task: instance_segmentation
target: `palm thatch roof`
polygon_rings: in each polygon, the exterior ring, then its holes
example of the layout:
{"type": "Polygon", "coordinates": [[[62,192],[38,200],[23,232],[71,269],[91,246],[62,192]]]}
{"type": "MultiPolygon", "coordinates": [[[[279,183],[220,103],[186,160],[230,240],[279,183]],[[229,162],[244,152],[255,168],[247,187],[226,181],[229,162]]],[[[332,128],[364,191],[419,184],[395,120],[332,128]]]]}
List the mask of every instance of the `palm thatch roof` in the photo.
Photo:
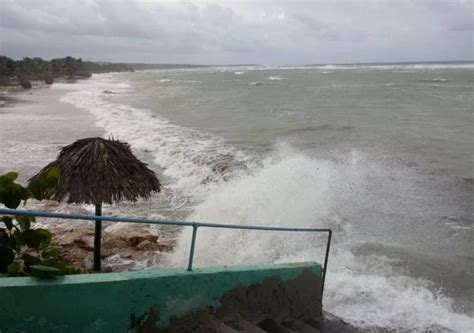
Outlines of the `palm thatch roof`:
{"type": "Polygon", "coordinates": [[[46,166],[35,176],[31,180],[49,172],[50,168],[60,168],[61,174],[58,189],[49,199],[71,203],[84,203],[88,204],[115,203],[122,201],[136,201],[139,197],[147,199],[154,192],[160,192],[161,185],[154,172],[148,168],[146,164],[136,158],[127,143],[113,139],[109,140],[98,137],[77,140],[72,144],[64,147],[56,160],[46,166]]]}

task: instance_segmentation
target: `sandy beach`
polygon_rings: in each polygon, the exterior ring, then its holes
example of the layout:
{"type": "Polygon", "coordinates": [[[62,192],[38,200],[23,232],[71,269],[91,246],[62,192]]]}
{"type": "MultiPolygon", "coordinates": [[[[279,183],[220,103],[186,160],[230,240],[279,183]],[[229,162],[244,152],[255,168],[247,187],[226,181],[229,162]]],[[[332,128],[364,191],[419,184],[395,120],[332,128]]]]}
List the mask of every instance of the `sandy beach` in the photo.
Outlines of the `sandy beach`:
{"type": "MultiPolygon", "coordinates": [[[[0,105],[0,140],[2,144],[0,152],[3,157],[8,163],[0,163],[0,174],[13,170],[19,173],[22,182],[34,174],[41,168],[56,157],[61,147],[71,143],[76,139],[94,136],[102,136],[105,131],[94,125],[96,120],[91,114],[76,108],[71,105],[60,101],[60,97],[67,93],[67,89],[56,89],[52,87],[40,87],[35,89],[14,92],[4,95],[2,99],[5,103],[0,105]],[[37,160],[43,160],[45,164],[38,164],[37,160]]],[[[62,88],[67,87],[66,84],[60,84],[62,88]]]]}
{"type": "MultiPolygon", "coordinates": [[[[19,173],[19,182],[24,183],[49,162],[54,160],[62,147],[82,138],[104,135],[104,130],[95,125],[97,121],[93,115],[70,104],[61,101],[60,98],[72,90],[65,84],[60,83],[55,87],[44,86],[22,91],[11,91],[1,96],[0,113],[0,153],[4,162],[0,164],[0,175],[13,170],[19,173]]],[[[104,229],[103,249],[104,271],[126,270],[150,266],[156,264],[157,254],[162,251],[168,252],[172,249],[172,238],[161,240],[162,231],[138,225],[110,225],[104,229]]],[[[92,266],[93,234],[93,224],[88,222],[81,223],[65,221],[57,221],[41,219],[38,223],[47,226],[55,235],[53,241],[67,260],[83,270],[88,272],[92,266]]],[[[84,205],[75,205],[59,204],[53,201],[37,202],[30,200],[27,204],[26,208],[53,211],[67,211],[87,214],[92,212],[84,205]]]]}

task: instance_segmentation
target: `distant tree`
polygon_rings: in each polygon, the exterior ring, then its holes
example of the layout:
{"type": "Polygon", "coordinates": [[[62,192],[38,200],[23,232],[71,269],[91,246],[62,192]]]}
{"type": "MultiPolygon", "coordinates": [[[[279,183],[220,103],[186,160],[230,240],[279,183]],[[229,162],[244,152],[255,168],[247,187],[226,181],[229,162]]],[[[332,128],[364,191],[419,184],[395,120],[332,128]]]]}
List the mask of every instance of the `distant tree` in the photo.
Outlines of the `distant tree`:
{"type": "Polygon", "coordinates": [[[5,76],[9,77],[14,75],[15,73],[15,61],[12,59],[8,57],[4,56],[0,56],[0,76],[5,76]]]}
{"type": "Polygon", "coordinates": [[[63,72],[63,66],[62,59],[52,59],[50,63],[50,67],[53,75],[56,76],[61,75],[63,72]]]}
{"type": "Polygon", "coordinates": [[[70,79],[73,78],[74,74],[78,71],[78,62],[72,57],[69,56],[65,58],[64,64],[66,73],[70,79]]]}
{"type": "Polygon", "coordinates": [[[80,58],[75,58],[70,56],[63,58],[58,58],[47,61],[39,57],[32,58],[28,57],[16,61],[5,56],[0,56],[0,73],[1,81],[8,84],[11,76],[18,76],[18,83],[30,81],[31,80],[42,80],[49,84],[53,82],[55,77],[62,76],[66,76],[71,79],[75,77],[84,78],[90,77],[92,73],[116,72],[129,71],[134,71],[130,65],[122,63],[96,63],[88,61],[84,61],[80,58]]]}

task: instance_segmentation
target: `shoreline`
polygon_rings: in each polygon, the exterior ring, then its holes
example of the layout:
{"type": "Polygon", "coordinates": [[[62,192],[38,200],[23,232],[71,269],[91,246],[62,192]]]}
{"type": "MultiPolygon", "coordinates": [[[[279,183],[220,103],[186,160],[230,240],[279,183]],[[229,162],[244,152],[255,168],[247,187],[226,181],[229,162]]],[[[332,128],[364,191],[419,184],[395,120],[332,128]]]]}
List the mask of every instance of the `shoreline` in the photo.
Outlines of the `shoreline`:
{"type": "Polygon", "coordinates": [[[35,174],[40,169],[42,165],[35,165],[30,162],[36,159],[28,157],[37,153],[45,163],[55,158],[61,147],[72,142],[76,139],[93,136],[102,136],[105,132],[95,124],[95,116],[59,100],[68,90],[40,86],[32,89],[3,94],[3,99],[8,101],[0,107],[0,137],[3,143],[1,150],[2,155],[6,158],[7,163],[0,165],[0,174],[14,169],[19,172],[21,182],[35,174]],[[41,146],[46,149],[42,151],[41,146]]]}
{"type": "MultiPolygon", "coordinates": [[[[12,129],[21,136],[25,136],[24,146],[19,147],[24,150],[9,152],[12,158],[22,157],[28,159],[31,153],[42,156],[31,160],[38,160],[45,164],[50,160],[54,158],[62,145],[61,140],[67,144],[75,140],[70,137],[68,129],[77,126],[74,130],[79,134],[84,131],[92,133],[93,128],[103,135],[104,131],[96,124],[97,120],[93,114],[67,103],[58,101],[63,95],[69,92],[64,86],[59,89],[38,87],[20,93],[13,98],[7,108],[11,108],[9,117],[16,117],[17,122],[12,122],[12,129]],[[65,118],[67,129],[62,128],[58,128],[64,135],[59,137],[57,141],[48,142],[46,151],[41,152],[41,140],[34,140],[27,137],[32,134],[40,137],[45,133],[49,135],[49,125],[54,125],[61,117],[65,118]],[[32,122],[25,131],[21,122],[26,120],[32,122]],[[42,132],[35,132],[35,126],[40,127],[42,132]],[[42,107],[44,112],[39,112],[42,107]],[[68,111],[62,109],[68,107],[68,111]],[[33,118],[27,118],[31,114],[33,118]],[[35,105],[39,103],[41,107],[35,105]],[[65,115],[70,113],[70,117],[65,115]],[[34,111],[35,107],[39,110],[34,111]]],[[[74,249],[74,258],[85,261],[93,258],[90,250],[92,225],[80,224],[56,223],[42,220],[49,228],[58,227],[54,231],[65,245],[60,245],[62,250],[69,251],[72,245],[74,249]]],[[[122,261],[118,264],[113,262],[114,267],[124,270],[134,269],[134,267],[127,266],[126,261],[133,263],[142,260],[143,252],[135,250],[130,257],[127,248],[122,246],[129,246],[133,249],[144,241],[156,242],[155,246],[160,246],[163,237],[156,240],[148,239],[148,234],[138,243],[131,240],[123,239],[122,236],[133,232],[133,229],[125,229],[117,224],[113,231],[109,229],[116,243],[111,243],[111,249],[119,248],[120,255],[118,259],[115,252],[109,256],[122,261]],[[130,242],[136,245],[122,245],[130,242]]],[[[46,209],[79,212],[89,212],[90,207],[82,205],[55,205],[51,203],[48,207],[42,206],[41,209],[46,209]]],[[[130,205],[122,205],[105,209],[109,213],[113,212],[119,214],[132,211],[130,205]]],[[[158,259],[160,264],[159,250],[152,249],[150,257],[158,259]]],[[[147,211],[143,210],[136,214],[141,215],[156,212],[147,205],[147,211]]],[[[42,165],[35,165],[26,161],[20,162],[31,169],[42,165]]],[[[0,129],[3,129],[2,120],[4,107],[0,107],[0,129]]],[[[18,139],[13,133],[8,139],[18,139]]],[[[141,247],[145,248],[150,244],[145,242],[141,247]]],[[[357,330],[363,333],[364,329],[361,328],[357,330]]],[[[416,266],[421,266],[419,262],[415,262],[416,266]]],[[[71,84],[72,91],[75,84],[71,84]]],[[[171,251],[175,248],[172,244],[171,251]]],[[[5,164],[9,164],[8,158],[5,164]]],[[[107,237],[105,229],[104,236],[107,237]]],[[[141,268],[137,265],[135,269],[141,268]]],[[[156,261],[154,267],[157,268],[156,261]]],[[[148,233],[153,236],[152,232],[148,233]]]]}
{"type": "MultiPolygon", "coordinates": [[[[96,125],[97,119],[90,113],[60,100],[62,96],[72,91],[62,86],[56,89],[45,84],[26,90],[20,89],[0,95],[5,102],[0,105],[0,138],[2,145],[0,152],[5,162],[0,164],[0,175],[13,170],[19,173],[18,182],[24,183],[48,163],[54,160],[62,147],[85,137],[104,136],[105,131],[96,125]]],[[[174,246],[174,234],[164,230],[155,230],[147,226],[124,226],[105,224],[103,245],[103,272],[122,271],[155,265],[162,252],[170,252],[174,246]]],[[[93,226],[87,223],[78,224],[74,222],[42,219],[36,223],[45,225],[54,234],[53,244],[58,247],[66,260],[72,263],[85,272],[91,271],[92,263],[93,226]]],[[[85,205],[72,205],[50,201],[36,202],[30,199],[25,208],[53,211],[66,211],[80,213],[90,213],[85,205]]]]}

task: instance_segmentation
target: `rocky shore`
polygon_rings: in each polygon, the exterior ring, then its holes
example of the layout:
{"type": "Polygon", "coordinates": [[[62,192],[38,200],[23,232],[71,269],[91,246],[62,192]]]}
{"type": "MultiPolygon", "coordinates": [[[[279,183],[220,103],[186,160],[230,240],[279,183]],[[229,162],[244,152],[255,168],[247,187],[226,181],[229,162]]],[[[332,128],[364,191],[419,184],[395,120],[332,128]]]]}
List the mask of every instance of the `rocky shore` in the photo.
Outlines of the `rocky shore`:
{"type": "MultiPolygon", "coordinates": [[[[113,232],[107,231],[103,232],[101,257],[103,262],[102,271],[106,272],[123,271],[149,267],[155,265],[164,253],[172,251],[174,244],[174,239],[165,239],[157,232],[147,227],[136,225],[133,225],[121,228],[119,232],[113,232]]],[[[94,228],[92,223],[83,223],[79,226],[71,223],[61,223],[60,226],[49,228],[53,235],[53,244],[60,252],[65,261],[73,264],[84,272],[92,272],[94,228]]]]}

